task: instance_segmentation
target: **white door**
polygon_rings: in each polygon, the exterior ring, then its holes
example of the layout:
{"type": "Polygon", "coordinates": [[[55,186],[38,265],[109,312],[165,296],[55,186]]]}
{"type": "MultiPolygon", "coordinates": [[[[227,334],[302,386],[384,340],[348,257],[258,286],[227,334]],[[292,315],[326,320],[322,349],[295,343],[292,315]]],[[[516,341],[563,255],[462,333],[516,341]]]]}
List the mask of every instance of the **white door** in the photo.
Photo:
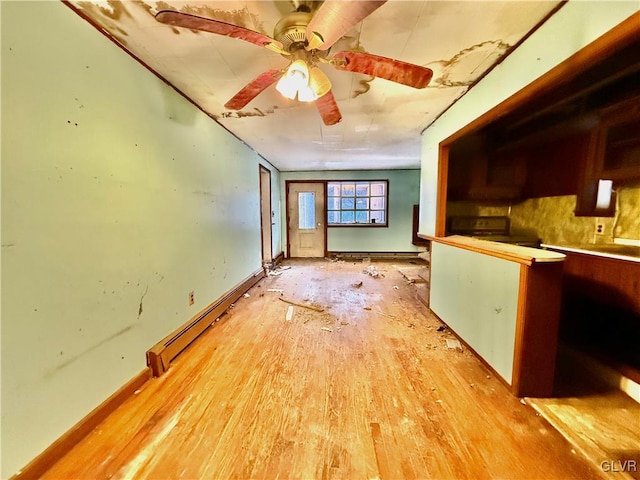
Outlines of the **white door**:
{"type": "Polygon", "coordinates": [[[287,184],[288,226],[289,257],[324,257],[326,248],[325,207],[325,184],[316,182],[292,182],[287,184]]]}

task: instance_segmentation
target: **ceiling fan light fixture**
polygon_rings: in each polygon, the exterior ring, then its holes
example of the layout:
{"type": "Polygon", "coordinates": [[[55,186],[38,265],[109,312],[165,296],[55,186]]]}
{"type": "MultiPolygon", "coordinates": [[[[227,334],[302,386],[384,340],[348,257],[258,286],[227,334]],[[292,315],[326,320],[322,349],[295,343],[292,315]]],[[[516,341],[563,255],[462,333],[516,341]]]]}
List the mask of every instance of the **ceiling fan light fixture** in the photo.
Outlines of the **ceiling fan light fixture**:
{"type": "Polygon", "coordinates": [[[296,98],[297,90],[294,84],[290,78],[285,75],[283,75],[276,85],[276,90],[282,95],[287,98],[292,100],[296,98]]]}
{"type": "Polygon", "coordinates": [[[282,77],[278,82],[276,86],[276,90],[289,99],[295,99],[297,95],[299,101],[310,102],[317,99],[317,95],[310,85],[310,74],[308,65],[304,60],[298,59],[291,63],[282,77]]]}
{"type": "Polygon", "coordinates": [[[298,100],[302,102],[311,102],[317,100],[318,96],[310,86],[305,87],[305,88],[298,90],[298,100]]]}
{"type": "Polygon", "coordinates": [[[329,79],[325,73],[317,66],[313,65],[309,71],[309,85],[315,94],[317,98],[321,97],[327,93],[331,90],[332,85],[329,79]]]}

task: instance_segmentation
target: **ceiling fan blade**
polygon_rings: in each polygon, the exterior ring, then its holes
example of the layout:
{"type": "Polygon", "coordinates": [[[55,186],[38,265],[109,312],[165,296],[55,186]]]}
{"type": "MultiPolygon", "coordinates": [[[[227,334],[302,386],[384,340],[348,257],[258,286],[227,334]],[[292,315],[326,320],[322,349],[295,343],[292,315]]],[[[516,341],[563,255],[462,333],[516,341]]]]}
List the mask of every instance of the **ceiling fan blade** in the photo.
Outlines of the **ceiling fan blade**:
{"type": "Polygon", "coordinates": [[[282,43],[274,39],[263,34],[243,27],[212,19],[181,12],[169,10],[161,10],[155,16],[157,21],[164,24],[222,35],[243,40],[253,44],[273,50],[279,53],[284,52],[282,43]]]}
{"type": "Polygon", "coordinates": [[[433,72],[431,69],[389,58],[366,53],[352,52],[337,52],[331,60],[331,64],[338,70],[350,71],[370,75],[420,89],[426,87],[432,78],[433,72]]]}
{"type": "Polygon", "coordinates": [[[324,124],[329,126],[336,124],[341,121],[342,117],[334,96],[330,90],[324,95],[318,98],[315,102],[318,110],[323,120],[324,124]]]}
{"type": "Polygon", "coordinates": [[[307,26],[306,35],[309,42],[308,50],[316,49],[325,50],[329,49],[335,42],[361,21],[386,2],[385,0],[350,1],[339,0],[326,0],[317,11],[307,26]]]}
{"type": "Polygon", "coordinates": [[[232,110],[239,110],[243,108],[257,96],[261,93],[268,87],[277,81],[282,75],[282,71],[278,69],[273,69],[265,72],[249,83],[225,104],[225,108],[232,110]]]}

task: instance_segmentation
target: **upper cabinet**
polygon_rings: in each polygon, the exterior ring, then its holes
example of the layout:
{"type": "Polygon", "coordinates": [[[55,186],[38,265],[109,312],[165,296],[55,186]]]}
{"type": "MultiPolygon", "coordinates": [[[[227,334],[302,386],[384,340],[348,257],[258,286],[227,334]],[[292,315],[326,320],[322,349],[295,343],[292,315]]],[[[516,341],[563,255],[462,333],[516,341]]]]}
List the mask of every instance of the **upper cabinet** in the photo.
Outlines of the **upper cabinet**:
{"type": "MultiPolygon", "coordinates": [[[[575,215],[580,216],[615,216],[615,191],[617,186],[640,183],[640,94],[633,91],[626,96],[598,95],[596,90],[592,98],[577,97],[570,102],[560,104],[548,109],[545,115],[538,115],[534,112],[523,119],[490,127],[454,142],[449,150],[447,199],[480,202],[487,204],[511,204],[525,199],[566,195],[577,195],[575,215]]],[[[638,73],[632,77],[640,82],[638,73]]]]}
{"type": "Polygon", "coordinates": [[[640,179],[640,95],[629,100],[613,106],[601,112],[602,120],[596,130],[595,170],[600,178],[612,180],[618,184],[636,181],[640,179]]]}
{"type": "Polygon", "coordinates": [[[471,137],[453,146],[449,154],[448,185],[448,199],[453,200],[467,200],[480,201],[488,203],[509,203],[521,198],[526,178],[526,156],[520,153],[498,151],[490,147],[482,137],[471,137]]]}
{"type": "Polygon", "coordinates": [[[640,96],[635,96],[597,111],[598,122],[590,131],[588,149],[584,157],[582,171],[577,192],[577,201],[575,215],[580,216],[588,216],[611,217],[615,215],[615,186],[640,183],[640,96]]]}

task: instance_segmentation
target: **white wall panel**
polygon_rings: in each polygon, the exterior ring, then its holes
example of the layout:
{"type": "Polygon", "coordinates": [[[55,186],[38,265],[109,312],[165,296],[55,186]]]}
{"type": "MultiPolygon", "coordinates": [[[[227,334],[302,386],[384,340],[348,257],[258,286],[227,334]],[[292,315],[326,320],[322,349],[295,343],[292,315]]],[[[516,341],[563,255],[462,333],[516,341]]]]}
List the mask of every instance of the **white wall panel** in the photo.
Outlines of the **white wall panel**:
{"type": "Polygon", "coordinates": [[[510,384],[512,379],[520,268],[521,264],[439,243],[432,242],[431,267],[430,308],[447,324],[510,384]]]}

